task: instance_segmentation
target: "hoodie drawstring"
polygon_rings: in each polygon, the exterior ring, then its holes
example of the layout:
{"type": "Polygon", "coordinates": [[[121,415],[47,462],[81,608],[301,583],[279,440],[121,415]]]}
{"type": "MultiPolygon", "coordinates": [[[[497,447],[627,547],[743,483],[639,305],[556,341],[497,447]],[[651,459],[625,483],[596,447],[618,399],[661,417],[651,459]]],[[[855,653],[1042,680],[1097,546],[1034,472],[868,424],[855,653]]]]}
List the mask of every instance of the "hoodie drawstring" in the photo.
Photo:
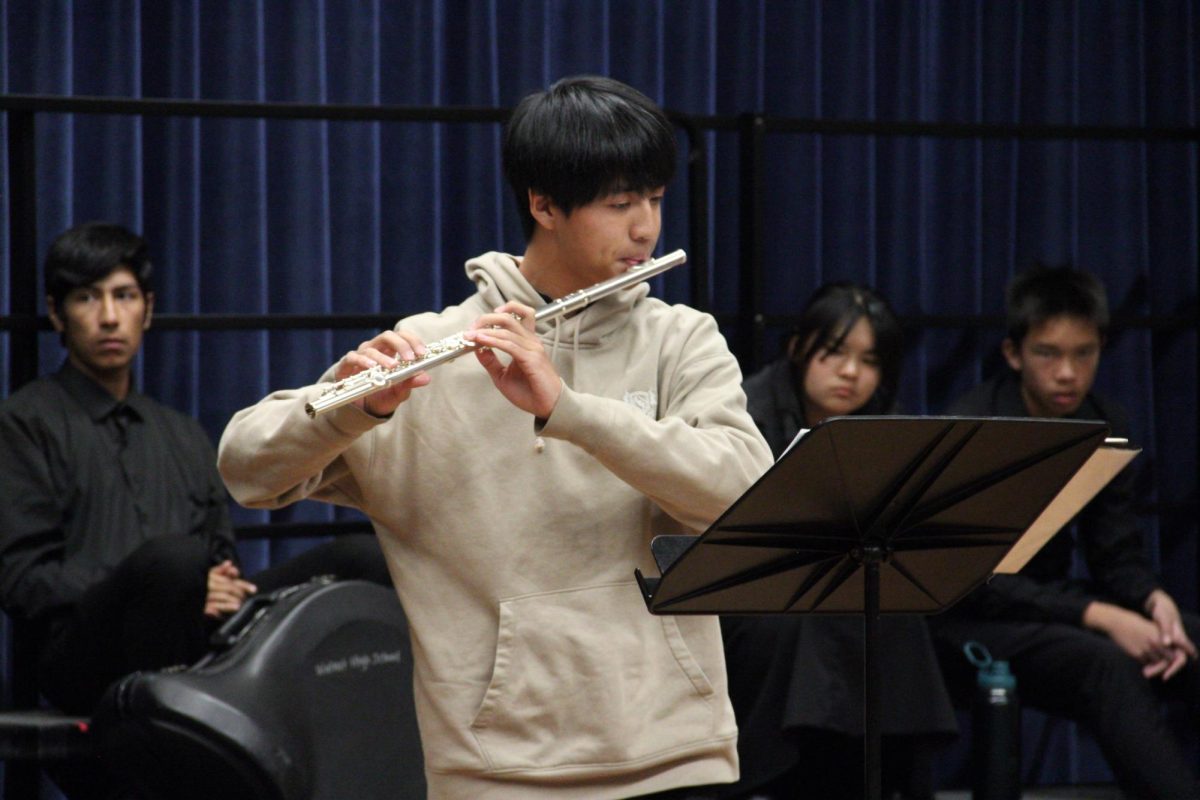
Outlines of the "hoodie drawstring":
{"type": "MultiPolygon", "coordinates": [[[[550,357],[551,361],[554,361],[558,350],[560,339],[560,325],[561,319],[556,317],[553,321],[554,329],[554,333],[551,344],[550,357]]],[[[540,454],[545,451],[546,444],[544,438],[539,435],[535,437],[533,447],[535,454],[540,454]]],[[[576,354],[578,349],[578,325],[575,334],[575,341],[574,346],[576,354]]]]}

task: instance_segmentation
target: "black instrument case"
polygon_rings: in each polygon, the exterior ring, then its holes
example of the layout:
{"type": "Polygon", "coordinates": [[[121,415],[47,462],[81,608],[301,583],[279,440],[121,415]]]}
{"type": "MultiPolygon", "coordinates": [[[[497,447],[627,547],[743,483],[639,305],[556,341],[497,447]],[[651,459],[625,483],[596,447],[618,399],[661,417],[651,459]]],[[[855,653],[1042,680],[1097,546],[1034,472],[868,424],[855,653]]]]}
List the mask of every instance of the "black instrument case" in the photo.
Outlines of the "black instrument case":
{"type": "Polygon", "coordinates": [[[411,650],[404,616],[394,592],[369,582],[321,579],[252,598],[214,634],[212,651],[193,666],[174,670],[134,673],[112,685],[91,722],[98,752],[110,770],[126,779],[148,800],[335,800],[400,800],[425,797],[423,762],[413,706],[411,650]]]}

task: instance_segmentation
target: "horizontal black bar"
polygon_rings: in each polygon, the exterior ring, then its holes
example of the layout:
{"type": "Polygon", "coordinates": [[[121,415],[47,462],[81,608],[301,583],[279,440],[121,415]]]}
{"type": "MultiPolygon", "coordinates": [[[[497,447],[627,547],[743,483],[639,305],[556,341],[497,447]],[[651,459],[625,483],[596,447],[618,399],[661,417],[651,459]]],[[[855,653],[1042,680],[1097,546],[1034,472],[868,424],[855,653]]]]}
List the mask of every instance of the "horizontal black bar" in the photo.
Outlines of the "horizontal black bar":
{"type": "MultiPolygon", "coordinates": [[[[897,315],[901,326],[909,330],[918,330],[932,328],[968,329],[1004,329],[1006,321],[1002,314],[914,314],[910,315],[897,315]]],[[[1129,316],[1115,315],[1111,318],[1110,329],[1116,331],[1124,329],[1145,329],[1159,331],[1189,330],[1200,327],[1200,318],[1195,314],[1170,314],[1129,316]]],[[[764,315],[758,318],[764,327],[789,328],[800,320],[798,315],[764,315]]]]}
{"type": "MultiPolygon", "coordinates": [[[[983,315],[898,315],[901,326],[910,329],[941,328],[1004,328],[1006,324],[1005,316],[999,314],[983,315]]],[[[1128,329],[1162,331],[1173,331],[1195,329],[1200,326],[1200,318],[1195,314],[1167,314],[1163,315],[1113,315],[1110,321],[1109,330],[1115,332],[1128,329]]]]}
{"type": "MultiPolygon", "coordinates": [[[[1087,140],[1166,141],[1200,141],[1200,127],[1079,126],[1014,123],[962,123],[868,120],[807,119],[758,115],[765,133],[817,134],[822,135],[865,135],[972,139],[1087,140]]],[[[689,126],[698,129],[735,133],[739,131],[739,117],[679,115],[686,116],[689,126]]]]}
{"type": "Polygon", "coordinates": [[[916,122],[906,121],[851,121],[763,117],[765,133],[776,133],[842,135],[867,135],[975,139],[1062,140],[1180,141],[1185,142],[1200,142],[1200,127],[1133,127],[1056,125],[1017,123],[1013,124],[916,122]]]}
{"type": "Polygon", "coordinates": [[[416,312],[399,314],[161,314],[155,315],[152,328],[162,330],[322,330],[345,329],[392,329],[397,321],[416,312]]]}
{"type": "MultiPolygon", "coordinates": [[[[154,314],[152,328],[156,330],[322,330],[345,329],[391,329],[398,320],[415,312],[398,314],[154,314]]],[[[47,331],[52,330],[48,317],[24,315],[0,316],[0,331],[47,331]]]]}
{"type": "MultiPolygon", "coordinates": [[[[918,330],[924,328],[957,328],[982,329],[1003,328],[1005,324],[1005,316],[997,314],[980,314],[976,315],[960,314],[934,315],[901,315],[897,317],[902,327],[908,330],[918,330]]],[[[788,328],[799,322],[800,316],[796,314],[773,315],[759,314],[758,321],[763,327],[778,328],[788,328]]]]}
{"type": "MultiPolygon", "coordinates": [[[[408,106],[229,101],[154,98],[144,99],[103,97],[0,94],[0,110],[49,113],[76,113],[161,116],[331,120],[336,121],[459,122],[498,123],[506,120],[510,112],[508,108],[468,106],[408,106]]],[[[764,132],[836,135],[870,135],[975,139],[981,138],[1061,140],[1200,141],[1200,127],[1157,127],[1053,125],[1020,123],[971,123],[864,120],[802,119],[761,115],[764,132]]],[[[739,117],[695,115],[669,111],[671,119],[686,128],[737,132],[739,117]]]]}
{"type": "Polygon", "coordinates": [[[496,123],[505,121],[511,111],[504,108],[460,106],[407,106],[291,103],[284,102],[264,103],[251,102],[166,99],[133,99],[109,97],[69,97],[0,94],[0,110],[48,113],[78,113],[124,115],[281,119],[305,119],[343,121],[456,122],[496,123]]]}
{"type": "Polygon", "coordinates": [[[310,538],[365,533],[373,533],[373,527],[368,520],[338,520],[322,522],[277,522],[261,524],[236,526],[235,535],[238,540],[280,538],[310,538]]]}
{"type": "MultiPolygon", "coordinates": [[[[155,314],[153,328],[159,330],[223,331],[228,330],[294,330],[391,329],[397,321],[416,312],[399,312],[390,314],[155,314]]],[[[927,328],[1000,329],[1006,324],[1003,315],[928,314],[924,315],[899,315],[899,321],[905,329],[916,330],[927,328]]],[[[1130,329],[1146,329],[1158,331],[1190,330],[1200,327],[1200,318],[1194,314],[1171,314],[1173,315],[1114,316],[1110,326],[1113,330],[1130,329]]],[[[23,315],[0,316],[0,331],[52,331],[48,317],[23,315]]],[[[798,315],[759,315],[758,322],[765,327],[788,327],[798,322],[798,315]]],[[[736,319],[735,315],[717,314],[717,318],[723,324],[732,324],[736,319]]]]}
{"type": "MultiPolygon", "coordinates": [[[[236,526],[235,535],[238,540],[292,538],[313,538],[364,533],[373,533],[374,529],[368,520],[337,520],[324,522],[279,522],[251,525],[236,526]]],[[[1137,504],[1136,513],[1143,516],[1168,515],[1186,515],[1194,516],[1198,508],[1197,501],[1185,499],[1177,502],[1151,503],[1137,504]]]]}

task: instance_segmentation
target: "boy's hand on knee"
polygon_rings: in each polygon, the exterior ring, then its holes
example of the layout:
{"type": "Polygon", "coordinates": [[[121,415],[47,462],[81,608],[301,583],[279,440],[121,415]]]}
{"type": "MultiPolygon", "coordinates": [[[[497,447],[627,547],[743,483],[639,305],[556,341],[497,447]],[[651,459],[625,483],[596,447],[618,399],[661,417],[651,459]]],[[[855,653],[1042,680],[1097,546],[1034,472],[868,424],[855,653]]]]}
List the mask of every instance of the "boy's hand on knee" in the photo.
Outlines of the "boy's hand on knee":
{"type": "Polygon", "coordinates": [[[1143,676],[1148,679],[1159,678],[1164,681],[1168,680],[1186,665],[1189,657],[1181,650],[1174,648],[1170,652],[1169,658],[1146,664],[1142,670],[1143,676]]]}
{"type": "Polygon", "coordinates": [[[1189,659],[1195,660],[1197,656],[1197,649],[1186,633],[1178,607],[1172,597],[1162,589],[1155,589],[1148,597],[1144,605],[1146,611],[1158,628],[1165,646],[1183,651],[1189,659]]]}
{"type": "Polygon", "coordinates": [[[1169,661],[1151,672],[1149,666],[1143,671],[1146,677],[1160,677],[1165,681],[1177,673],[1191,660],[1197,660],[1197,651],[1195,645],[1187,635],[1178,606],[1170,595],[1161,589],[1155,589],[1148,597],[1144,605],[1145,610],[1155,624],[1164,646],[1169,650],[1171,657],[1169,661]]]}
{"type": "Polygon", "coordinates": [[[1158,628],[1153,621],[1139,614],[1113,604],[1094,601],[1085,609],[1083,620],[1085,626],[1109,636],[1125,653],[1144,665],[1150,666],[1162,661],[1170,661],[1171,648],[1163,644],[1158,628]]]}
{"type": "Polygon", "coordinates": [[[240,578],[240,571],[231,561],[227,560],[211,568],[208,573],[206,598],[204,606],[204,615],[217,618],[237,611],[246,597],[256,592],[257,588],[251,583],[240,578]]]}

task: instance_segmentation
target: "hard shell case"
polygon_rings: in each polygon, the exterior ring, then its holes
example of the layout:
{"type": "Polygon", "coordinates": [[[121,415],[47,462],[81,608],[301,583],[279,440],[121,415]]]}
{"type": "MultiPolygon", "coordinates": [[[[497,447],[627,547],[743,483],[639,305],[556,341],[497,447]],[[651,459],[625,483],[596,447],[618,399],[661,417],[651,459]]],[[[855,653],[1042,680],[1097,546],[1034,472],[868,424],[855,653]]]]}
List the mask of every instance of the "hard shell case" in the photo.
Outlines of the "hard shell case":
{"type": "Polygon", "coordinates": [[[186,669],[134,673],[112,685],[96,711],[92,727],[101,757],[113,771],[129,780],[149,800],[221,799],[226,800],[395,800],[426,797],[423,761],[413,708],[411,651],[405,618],[394,592],[369,582],[319,579],[252,598],[214,634],[212,652],[186,669]]]}

